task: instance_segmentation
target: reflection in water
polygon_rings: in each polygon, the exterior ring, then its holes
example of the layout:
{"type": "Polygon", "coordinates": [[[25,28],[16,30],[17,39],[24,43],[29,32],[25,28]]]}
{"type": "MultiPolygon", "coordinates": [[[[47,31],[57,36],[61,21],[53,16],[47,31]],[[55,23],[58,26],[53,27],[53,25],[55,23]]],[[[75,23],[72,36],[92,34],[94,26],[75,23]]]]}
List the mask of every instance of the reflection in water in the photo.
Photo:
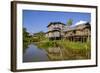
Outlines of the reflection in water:
{"type": "Polygon", "coordinates": [[[24,54],[28,47],[28,45],[31,43],[28,43],[24,42],[23,45],[23,54],[24,54]]]}
{"type": "Polygon", "coordinates": [[[26,43],[23,44],[24,48],[23,46],[24,50],[23,48],[23,62],[33,62],[46,61],[50,61],[59,60],[63,60],[62,52],[60,48],[58,47],[47,48],[49,49],[47,50],[38,48],[37,46],[31,43],[32,44],[26,43]]]}
{"type": "Polygon", "coordinates": [[[41,49],[39,48],[35,45],[31,43],[32,44],[24,44],[23,47],[24,45],[23,49],[24,47],[23,54],[23,62],[32,62],[47,61],[52,61],[67,60],[77,60],[86,59],[90,59],[90,57],[85,56],[88,55],[88,52],[81,50],[83,51],[77,50],[65,49],[58,46],[54,47],[51,47],[47,49],[41,49]]]}
{"type": "Polygon", "coordinates": [[[41,61],[48,61],[48,57],[46,51],[42,49],[36,48],[38,47],[33,44],[29,44],[31,45],[28,45],[27,49],[25,49],[23,56],[23,62],[28,62],[41,61]]]}

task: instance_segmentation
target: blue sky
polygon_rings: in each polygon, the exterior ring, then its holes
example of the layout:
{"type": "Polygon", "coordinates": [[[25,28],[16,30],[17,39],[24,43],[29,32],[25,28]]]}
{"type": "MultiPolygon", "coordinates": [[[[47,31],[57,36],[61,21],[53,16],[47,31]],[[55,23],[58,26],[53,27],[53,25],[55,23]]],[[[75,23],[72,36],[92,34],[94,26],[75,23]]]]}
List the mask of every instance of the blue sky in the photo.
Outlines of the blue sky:
{"type": "Polygon", "coordinates": [[[51,22],[61,22],[65,24],[66,24],[68,19],[72,19],[73,21],[73,25],[76,23],[80,21],[85,21],[90,22],[91,20],[91,14],[90,13],[86,13],[72,12],[62,12],[48,11],[43,11],[29,10],[23,10],[23,27],[26,28],[29,33],[36,33],[40,31],[42,31],[46,32],[47,30],[47,25],[51,22]]]}

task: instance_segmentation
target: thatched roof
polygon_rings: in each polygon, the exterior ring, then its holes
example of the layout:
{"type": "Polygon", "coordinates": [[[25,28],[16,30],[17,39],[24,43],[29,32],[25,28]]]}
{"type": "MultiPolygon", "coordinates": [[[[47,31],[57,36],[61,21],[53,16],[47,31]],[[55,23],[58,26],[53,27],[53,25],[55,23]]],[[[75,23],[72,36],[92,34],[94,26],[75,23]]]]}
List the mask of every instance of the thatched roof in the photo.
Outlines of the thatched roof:
{"type": "Polygon", "coordinates": [[[46,27],[50,27],[49,26],[58,24],[65,25],[64,23],[58,22],[52,22],[46,27]]]}
{"type": "Polygon", "coordinates": [[[57,32],[56,31],[60,32],[60,30],[52,30],[45,33],[53,32],[57,32]]]}

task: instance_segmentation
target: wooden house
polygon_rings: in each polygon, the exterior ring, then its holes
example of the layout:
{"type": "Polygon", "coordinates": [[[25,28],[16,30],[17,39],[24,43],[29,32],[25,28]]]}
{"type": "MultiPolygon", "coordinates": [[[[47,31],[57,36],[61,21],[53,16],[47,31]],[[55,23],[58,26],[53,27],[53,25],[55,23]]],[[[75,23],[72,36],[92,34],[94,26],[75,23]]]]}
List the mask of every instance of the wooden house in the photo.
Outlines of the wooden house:
{"type": "Polygon", "coordinates": [[[48,32],[46,32],[46,37],[48,37],[50,39],[54,40],[58,40],[62,38],[66,38],[68,40],[72,41],[76,41],[87,42],[85,41],[90,40],[91,34],[91,25],[88,23],[80,24],[76,26],[70,27],[72,26],[64,26],[66,25],[60,22],[52,22],[47,26],[48,28],[48,32]]]}
{"type": "Polygon", "coordinates": [[[46,37],[48,37],[48,38],[53,40],[55,39],[58,40],[56,39],[61,39],[61,38],[64,34],[63,33],[63,29],[65,25],[66,24],[64,24],[60,22],[52,22],[46,27],[48,28],[48,32],[46,33],[46,37]]]}
{"type": "Polygon", "coordinates": [[[89,23],[84,23],[86,24],[82,24],[78,25],[75,27],[71,29],[70,27],[70,29],[66,29],[65,34],[66,39],[70,40],[71,41],[76,41],[87,42],[85,41],[90,40],[91,34],[91,27],[89,23]]]}

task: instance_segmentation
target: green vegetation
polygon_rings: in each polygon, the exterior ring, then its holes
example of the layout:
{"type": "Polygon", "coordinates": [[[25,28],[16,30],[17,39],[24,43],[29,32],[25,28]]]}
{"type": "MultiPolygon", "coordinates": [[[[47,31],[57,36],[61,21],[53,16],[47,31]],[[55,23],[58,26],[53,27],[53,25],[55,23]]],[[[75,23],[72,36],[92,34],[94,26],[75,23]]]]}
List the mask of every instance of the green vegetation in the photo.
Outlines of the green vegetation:
{"type": "Polygon", "coordinates": [[[26,28],[23,28],[23,42],[30,42],[31,38],[31,37],[27,31],[26,28]]]}
{"type": "MultiPolygon", "coordinates": [[[[64,58],[62,59],[68,59],[68,60],[72,59],[76,60],[74,59],[90,59],[91,55],[91,48],[90,50],[91,47],[90,42],[80,43],[82,42],[73,42],[66,40],[58,40],[50,41],[46,39],[46,40],[36,43],[36,45],[40,48],[42,48],[48,51],[51,46],[51,48],[60,47],[61,51],[62,51],[63,55],[64,58]]],[[[54,57],[53,55],[52,58],[54,57]]],[[[57,57],[56,58],[57,60],[57,57]]]]}
{"type": "Polygon", "coordinates": [[[31,37],[32,42],[38,42],[42,41],[46,39],[45,34],[44,32],[40,31],[40,32],[33,34],[32,39],[31,37]]]}
{"type": "Polygon", "coordinates": [[[89,49],[90,47],[90,42],[80,43],[82,42],[73,42],[66,40],[56,40],[52,41],[51,39],[51,41],[47,39],[39,42],[38,43],[37,45],[42,48],[46,48],[53,47],[56,45],[63,48],[68,49],[76,49],[74,50],[81,49],[89,49]]]}
{"type": "Polygon", "coordinates": [[[23,49],[24,53],[26,49],[24,49],[28,47],[28,44],[32,43],[36,45],[37,45],[38,48],[44,49],[48,52],[48,56],[49,56],[51,60],[56,60],[60,59],[59,60],[63,59],[64,61],[64,59],[67,60],[65,59],[69,60],[82,59],[90,59],[91,55],[91,47],[90,43],[92,42],[89,41],[81,43],[83,42],[75,42],[69,41],[65,39],[57,40],[49,40],[49,39],[45,37],[45,33],[41,31],[32,35],[31,37],[28,32],[27,32],[25,28],[23,30],[23,45],[24,51],[23,49]],[[56,48],[54,47],[59,47],[60,49],[61,54],[62,52],[63,57],[58,55],[59,54],[52,54],[54,55],[50,54],[49,53],[49,49],[52,48],[56,48]]]}
{"type": "Polygon", "coordinates": [[[28,46],[29,43],[30,45],[31,39],[32,36],[30,36],[26,29],[27,28],[23,28],[23,52],[25,52],[25,51],[28,46]]]}
{"type": "Polygon", "coordinates": [[[42,48],[47,49],[51,47],[55,47],[55,41],[49,41],[47,38],[46,40],[38,42],[35,44],[40,48],[42,48]]]}
{"type": "Polygon", "coordinates": [[[67,25],[69,26],[72,25],[73,21],[74,20],[70,19],[67,21],[67,25]]]}

